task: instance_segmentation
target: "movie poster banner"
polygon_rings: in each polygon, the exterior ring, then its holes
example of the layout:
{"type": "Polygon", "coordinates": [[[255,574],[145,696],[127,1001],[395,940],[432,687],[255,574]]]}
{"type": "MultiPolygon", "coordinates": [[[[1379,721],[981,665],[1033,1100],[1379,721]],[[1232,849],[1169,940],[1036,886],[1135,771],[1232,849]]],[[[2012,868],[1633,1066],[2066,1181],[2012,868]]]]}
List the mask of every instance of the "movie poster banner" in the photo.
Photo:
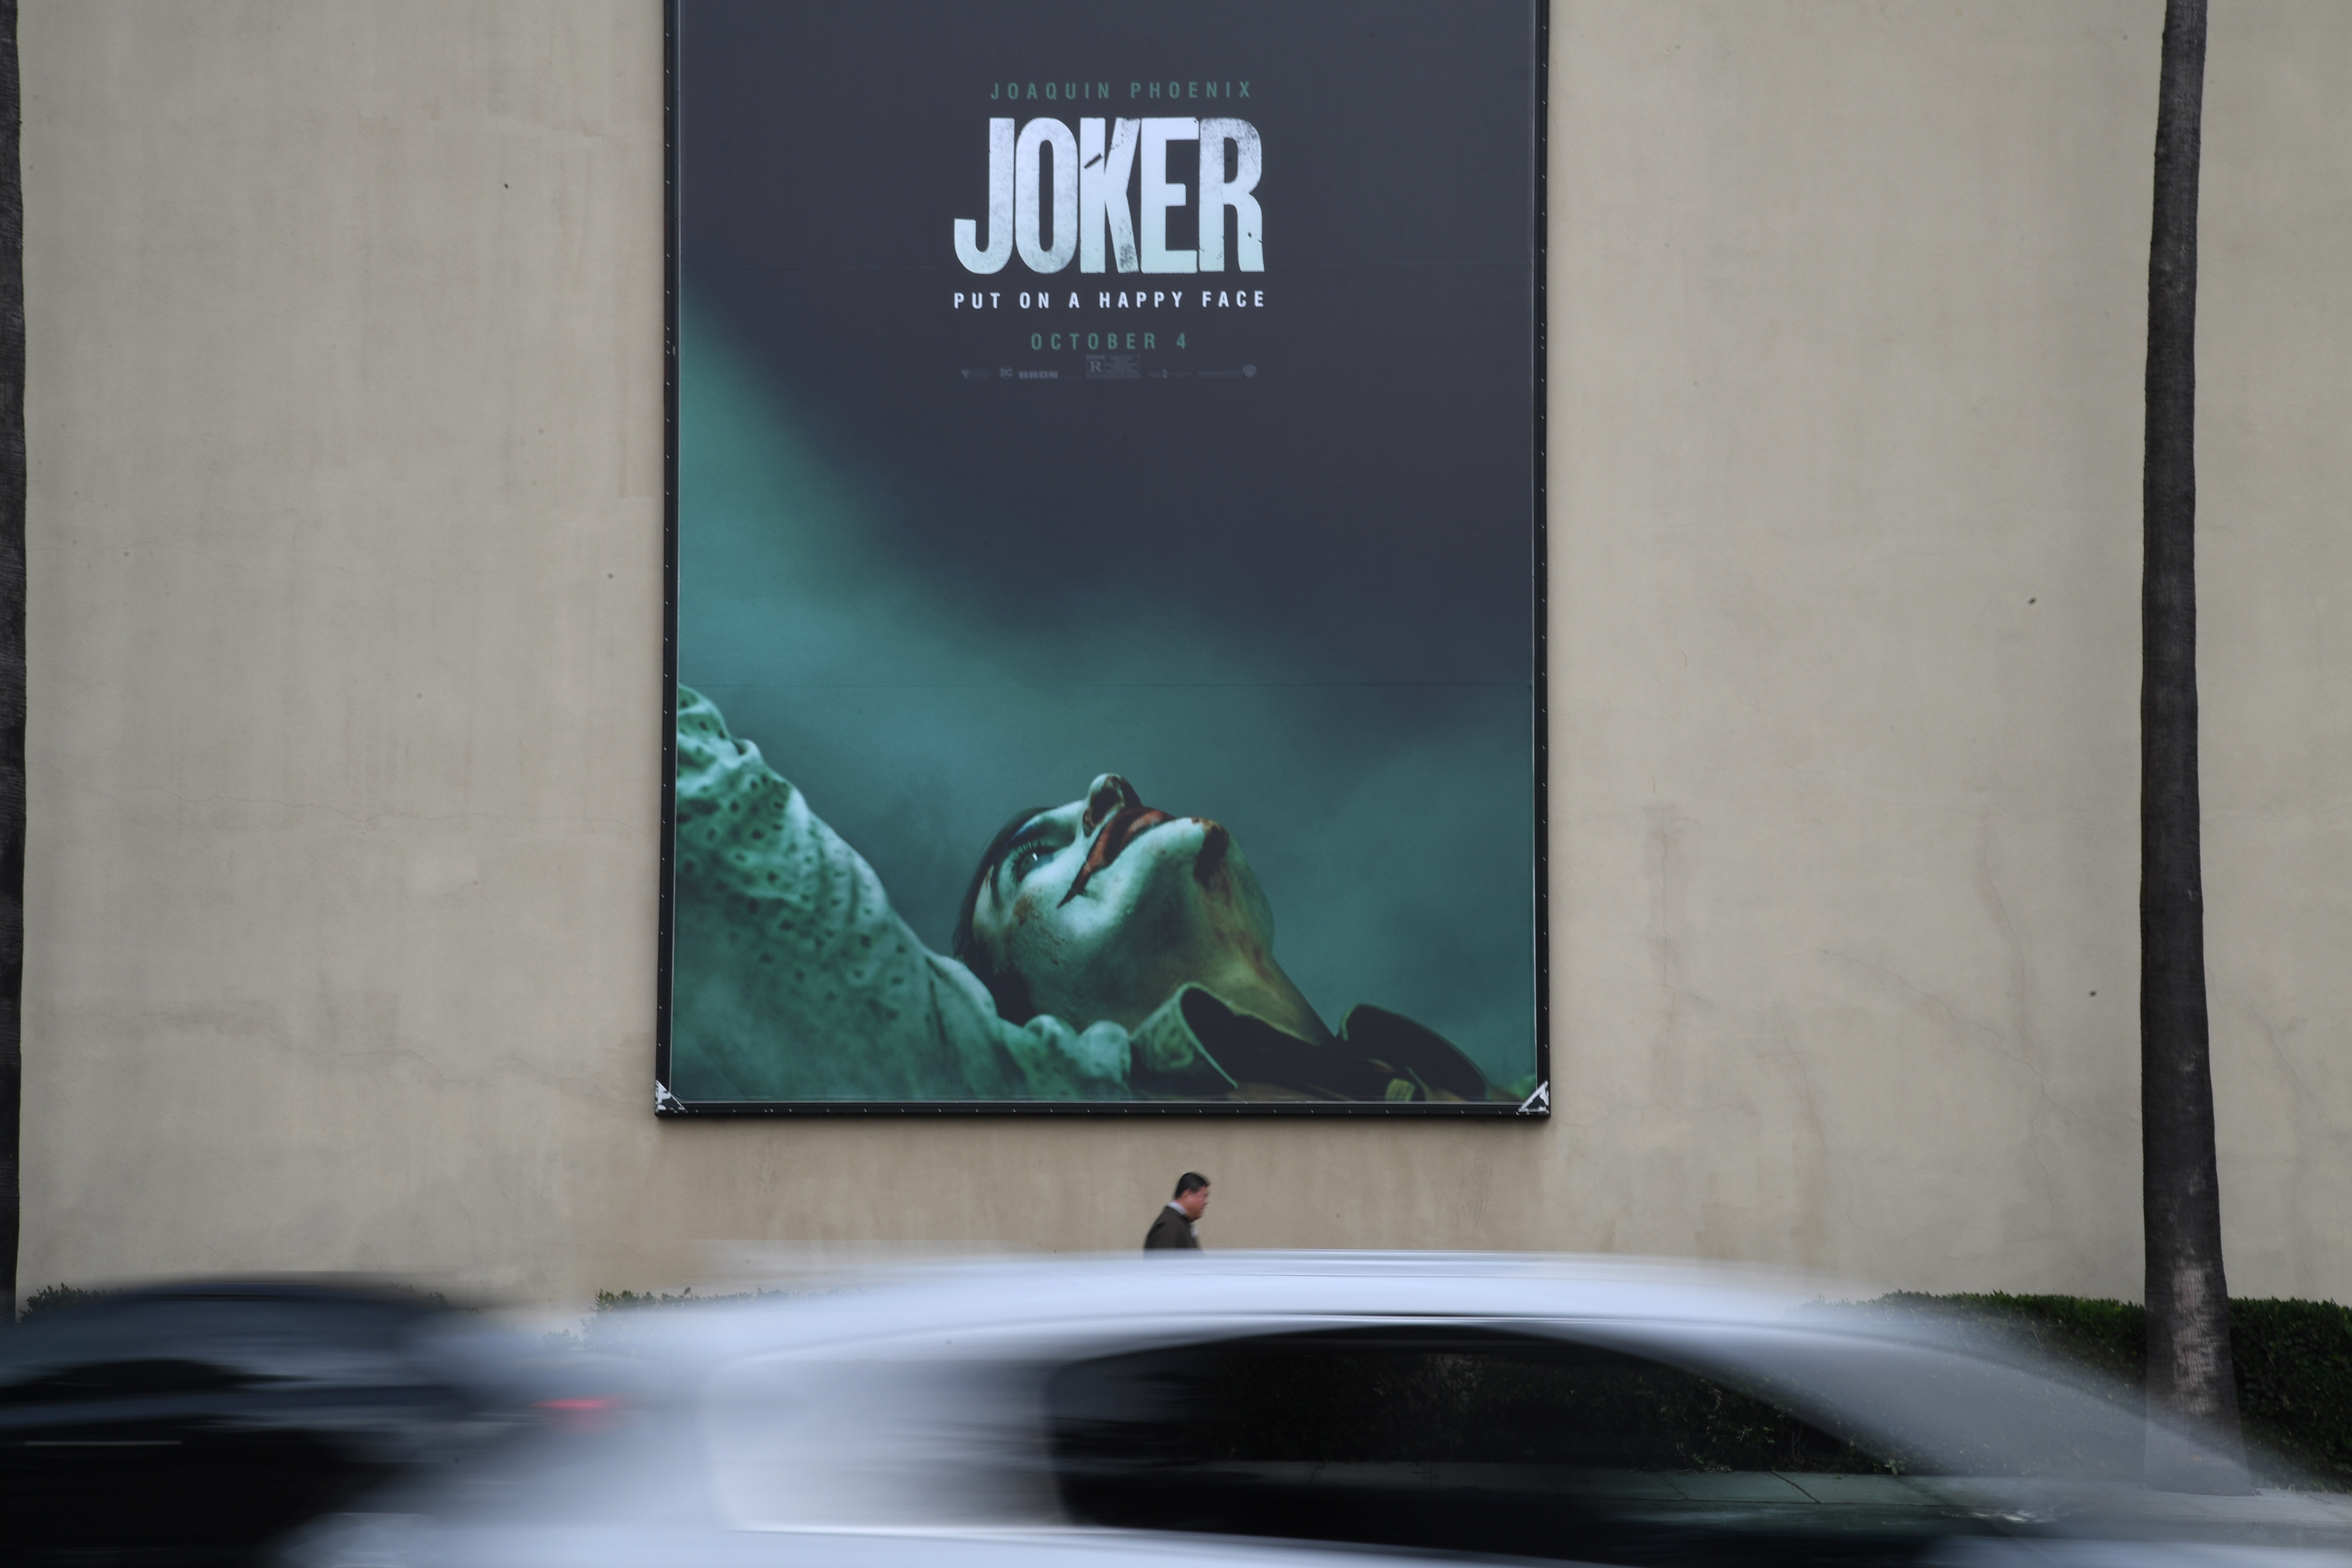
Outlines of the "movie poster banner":
{"type": "Polygon", "coordinates": [[[669,25],[670,690],[656,1109],[663,1113],[987,1110],[1536,1116],[1547,1112],[1541,828],[1543,8],[1530,0],[1189,0],[1184,5],[1045,0],[671,0],[669,25]]]}

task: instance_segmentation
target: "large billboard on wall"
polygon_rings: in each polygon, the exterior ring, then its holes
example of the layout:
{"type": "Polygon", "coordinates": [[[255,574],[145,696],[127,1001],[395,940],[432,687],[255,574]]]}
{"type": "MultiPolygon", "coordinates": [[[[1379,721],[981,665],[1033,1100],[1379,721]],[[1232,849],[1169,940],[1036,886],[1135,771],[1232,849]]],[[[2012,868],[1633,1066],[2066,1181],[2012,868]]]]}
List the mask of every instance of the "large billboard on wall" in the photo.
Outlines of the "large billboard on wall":
{"type": "Polygon", "coordinates": [[[1549,1107],[1543,1000],[1542,367],[1543,8],[1530,0],[1189,0],[1183,5],[1030,0],[673,0],[669,16],[669,703],[656,1105],[663,1113],[980,1110],[1535,1115],[1549,1107]]]}

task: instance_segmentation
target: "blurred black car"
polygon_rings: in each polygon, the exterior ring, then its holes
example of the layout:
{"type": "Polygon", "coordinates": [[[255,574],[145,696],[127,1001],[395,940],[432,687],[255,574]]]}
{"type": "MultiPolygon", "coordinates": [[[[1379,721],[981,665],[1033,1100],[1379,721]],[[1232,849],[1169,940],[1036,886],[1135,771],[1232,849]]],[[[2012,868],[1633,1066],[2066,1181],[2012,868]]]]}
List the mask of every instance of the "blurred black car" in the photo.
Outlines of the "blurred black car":
{"type": "Polygon", "coordinates": [[[578,1369],[530,1356],[528,1344],[431,1297],[370,1284],[273,1279],[165,1285],[117,1292],[0,1331],[0,1558],[18,1563],[232,1563],[248,1560],[291,1528],[396,1475],[450,1460],[541,1417],[595,1406],[578,1369]]]}

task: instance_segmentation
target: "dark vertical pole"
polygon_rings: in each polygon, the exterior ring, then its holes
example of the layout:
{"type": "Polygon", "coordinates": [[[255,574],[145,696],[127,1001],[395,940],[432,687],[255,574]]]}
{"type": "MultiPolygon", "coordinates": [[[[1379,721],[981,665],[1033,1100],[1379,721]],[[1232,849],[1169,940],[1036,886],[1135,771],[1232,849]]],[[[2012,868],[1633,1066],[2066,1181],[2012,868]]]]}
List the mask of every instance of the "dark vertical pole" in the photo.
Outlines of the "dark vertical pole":
{"type": "Polygon", "coordinates": [[[19,153],[20,114],[16,0],[0,0],[0,1325],[14,1322],[20,1219],[21,995],[26,805],[26,479],[25,423],[26,333],[23,279],[23,208],[19,153]]]}
{"type": "Polygon", "coordinates": [[[2149,1484],[2175,1490],[2240,1493],[2248,1489],[2240,1445],[2221,1230],[2202,930],[2195,584],[2194,350],[2201,100],[2207,0],[2168,0],[2163,34],[2150,251],[2145,428],[2142,731],[2141,1032],[2149,1484]],[[2220,1454],[2179,1440],[2185,1417],[2223,1439],[2220,1454]]]}

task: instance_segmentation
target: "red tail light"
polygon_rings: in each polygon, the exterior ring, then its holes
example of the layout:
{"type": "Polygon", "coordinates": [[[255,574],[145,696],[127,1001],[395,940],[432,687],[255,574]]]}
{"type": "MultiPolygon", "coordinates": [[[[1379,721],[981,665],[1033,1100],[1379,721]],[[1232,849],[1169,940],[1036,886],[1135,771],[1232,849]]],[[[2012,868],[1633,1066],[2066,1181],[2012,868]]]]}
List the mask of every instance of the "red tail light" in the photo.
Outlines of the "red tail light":
{"type": "Polygon", "coordinates": [[[619,1422],[623,1408],[620,1401],[610,1396],[558,1398],[538,1401],[534,1407],[549,1424],[561,1430],[572,1432],[600,1432],[612,1430],[619,1422]]]}

